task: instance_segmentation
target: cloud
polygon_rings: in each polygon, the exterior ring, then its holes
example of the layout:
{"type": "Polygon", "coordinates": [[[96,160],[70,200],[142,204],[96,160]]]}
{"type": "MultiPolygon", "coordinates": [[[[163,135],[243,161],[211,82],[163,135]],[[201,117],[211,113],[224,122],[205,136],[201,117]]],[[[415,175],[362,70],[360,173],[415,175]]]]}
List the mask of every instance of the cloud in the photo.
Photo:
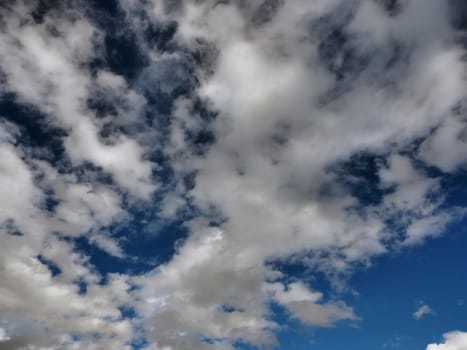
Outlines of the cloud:
{"type": "Polygon", "coordinates": [[[91,237],[90,242],[98,247],[107,253],[115,257],[120,258],[124,258],[125,254],[122,249],[115,240],[109,237],[105,236],[101,234],[91,237]]]}
{"type": "MultiPolygon", "coordinates": [[[[386,241],[395,238],[394,227],[386,227],[386,221],[394,217],[405,230],[399,245],[414,244],[441,233],[457,213],[442,211],[438,179],[415,167],[416,155],[400,154],[404,147],[420,137],[430,137],[430,132],[452,114],[452,109],[461,98],[465,81],[457,75],[463,70],[462,50],[445,40],[454,35],[448,19],[448,6],[435,2],[412,2],[397,16],[391,17],[374,3],[364,2],[359,5],[345,5],[339,1],[309,5],[299,2],[287,2],[278,7],[271,19],[256,27],[251,21],[254,4],[246,6],[204,2],[200,4],[187,1],[172,15],[180,24],[178,38],[189,47],[199,36],[214,43],[220,53],[212,74],[200,79],[199,95],[219,114],[214,122],[215,142],[202,158],[185,154],[183,169],[197,169],[196,184],[189,194],[196,206],[208,215],[214,206],[224,219],[215,233],[200,222],[191,227],[191,236],[179,250],[173,260],[154,272],[146,283],[151,295],[158,295],[154,310],[148,318],[160,331],[154,340],[164,346],[193,347],[192,343],[176,343],[176,339],[166,338],[175,327],[188,337],[203,331],[182,310],[203,308],[203,320],[239,316],[255,318],[258,325],[236,335],[236,324],[228,323],[220,329],[205,320],[204,334],[234,342],[237,337],[245,337],[257,345],[261,345],[262,332],[269,332],[264,304],[267,299],[259,287],[275,272],[265,268],[265,262],[310,252],[327,252],[325,261],[308,259],[307,263],[330,274],[351,269],[353,262],[360,262],[387,251],[386,241]],[[328,168],[360,152],[391,154],[378,173],[380,187],[388,191],[378,206],[360,207],[360,199],[332,180],[328,168]],[[349,56],[360,57],[361,62],[347,62],[345,49],[325,49],[331,40],[330,33],[339,27],[349,56]],[[423,15],[430,19],[436,12],[436,31],[426,27],[426,22],[414,19],[423,6],[423,15]],[[244,305],[255,294],[257,314],[244,305]],[[223,304],[237,310],[231,314],[218,310],[223,304]],[[402,52],[390,43],[394,40],[400,44],[402,52]],[[326,196],[321,193],[327,185],[330,189],[326,196]],[[198,270],[211,276],[207,281],[198,270]],[[224,292],[210,281],[218,281],[224,292]]],[[[278,284],[275,296],[296,318],[310,325],[329,326],[341,319],[356,319],[352,309],[338,301],[321,304],[310,301],[285,301],[296,287],[278,284]]],[[[173,124],[173,135],[183,134],[187,127],[184,120],[173,124]]],[[[177,137],[176,147],[184,147],[177,137]]]]}
{"type": "Polygon", "coordinates": [[[456,117],[447,118],[436,130],[433,135],[422,144],[420,151],[420,158],[428,163],[437,167],[446,172],[453,172],[460,167],[464,167],[467,162],[465,154],[459,151],[466,142],[466,133],[465,122],[456,117]]]}
{"type": "Polygon", "coordinates": [[[9,340],[10,338],[8,336],[6,331],[4,330],[6,329],[0,328],[0,342],[4,342],[9,340]]]}
{"type": "Polygon", "coordinates": [[[424,304],[423,303],[413,314],[413,318],[417,320],[420,320],[424,318],[425,316],[434,314],[434,312],[428,305],[424,304]]]}
{"type": "Polygon", "coordinates": [[[467,333],[459,331],[456,331],[444,334],[444,343],[436,344],[431,344],[427,346],[426,350],[460,350],[466,348],[467,344],[467,333]]]}
{"type": "MultiPolygon", "coordinates": [[[[99,132],[102,122],[93,118],[93,112],[86,107],[86,100],[91,98],[91,86],[96,83],[89,71],[81,67],[91,60],[98,41],[101,37],[99,31],[79,13],[72,13],[67,16],[59,17],[54,13],[49,14],[41,24],[31,23],[30,14],[35,7],[20,6],[18,1],[17,7],[11,10],[16,16],[6,16],[5,27],[0,36],[0,44],[3,54],[0,60],[1,68],[6,77],[7,89],[15,93],[21,101],[32,105],[47,114],[48,122],[68,131],[64,141],[65,150],[74,164],[78,165],[84,162],[91,162],[112,174],[116,182],[129,192],[146,199],[155,188],[151,178],[151,165],[143,159],[144,151],[138,143],[122,134],[110,140],[99,139],[99,132]]],[[[111,79],[111,73],[100,73],[97,78],[97,83],[103,84],[107,90],[119,90],[126,94],[118,77],[111,79]]]]}
{"type": "MultiPolygon", "coordinates": [[[[113,275],[101,276],[89,262],[89,257],[77,249],[74,239],[93,233],[97,243],[116,255],[122,254],[110,239],[96,236],[99,230],[126,219],[127,215],[122,202],[122,192],[145,199],[154,187],[150,178],[150,167],[142,161],[142,151],[135,141],[122,139],[114,140],[114,146],[104,144],[98,139],[95,116],[85,108],[85,101],[90,92],[91,74],[80,67],[92,56],[95,29],[87,20],[73,16],[68,12],[59,18],[49,12],[42,23],[36,23],[31,16],[35,5],[19,1],[1,8],[2,18],[0,68],[6,82],[5,90],[14,95],[15,103],[27,105],[26,112],[39,111],[38,115],[44,119],[36,124],[46,128],[61,128],[64,132],[65,158],[74,160],[73,152],[89,153],[70,167],[63,158],[57,163],[49,162],[49,158],[31,142],[24,141],[39,130],[26,129],[20,122],[26,115],[3,115],[12,112],[5,108],[0,111],[0,152],[3,160],[0,169],[0,183],[3,198],[0,202],[1,260],[0,316],[2,349],[73,347],[77,349],[116,348],[127,349],[133,335],[133,325],[122,314],[120,307],[128,304],[129,276],[113,275]],[[115,178],[116,185],[100,180],[97,174],[80,161],[94,161],[115,178]],[[89,128],[76,137],[82,125],[89,128]],[[125,164],[117,157],[131,157],[125,164]],[[67,144],[72,138],[75,143],[71,150],[67,144]],[[94,342],[96,333],[100,338],[99,345],[94,342]],[[82,168],[78,172],[73,166],[82,168]],[[8,123],[3,117],[11,119],[8,123]]],[[[11,103],[12,96],[2,91],[2,102],[11,103]]]]}
{"type": "MultiPolygon", "coordinates": [[[[37,113],[41,128],[61,130],[53,138],[60,150],[57,161],[43,155],[55,151],[26,141],[35,134],[13,117],[0,123],[0,210],[0,280],[1,346],[22,349],[28,346],[85,349],[116,348],[130,350],[132,339],[147,339],[147,349],[234,349],[239,342],[258,347],[274,346],[278,327],[270,304],[280,305],[290,317],[310,327],[331,327],[360,320],[358,315],[337,288],[325,293],[309,279],[300,280],[277,268],[277,262],[299,261],[307,270],[324,274],[335,288],[357,268],[371,264],[372,258],[442,235],[450,223],[465,215],[465,208],[445,206],[444,175],[463,169],[466,121],[462,111],[466,88],[464,50],[451,23],[449,2],[413,0],[389,11],[378,1],[317,0],[228,2],[210,1],[119,1],[118,28],[106,28],[104,19],[89,15],[95,9],[82,3],[45,11],[38,21],[36,5],[20,0],[0,9],[0,65],[2,88],[0,97],[37,113]],[[125,263],[134,256],[125,250],[127,241],[145,244],[144,232],[159,219],[180,223],[189,234],[174,246],[175,254],[150,271],[132,275],[130,269],[116,273],[100,272],[89,251],[79,246],[83,240],[125,263]],[[145,59],[132,78],[117,74],[108,62],[120,53],[111,41],[126,32],[145,59]],[[367,157],[373,168],[358,160],[367,157]],[[369,201],[367,184],[375,195],[369,201]],[[117,229],[123,227],[125,237],[119,237],[117,229]]],[[[417,320],[432,311],[424,304],[413,314],[417,320]]],[[[446,335],[446,348],[458,341],[458,335],[446,335]]],[[[154,246],[153,259],[158,260],[159,246],[154,246]]]]}
{"type": "Polygon", "coordinates": [[[286,290],[282,284],[273,284],[269,287],[273,293],[273,299],[288,309],[293,317],[298,319],[308,325],[318,327],[326,327],[334,325],[337,321],[344,320],[357,320],[353,310],[342,302],[329,302],[322,304],[319,303],[323,297],[321,293],[309,291],[302,283],[291,283],[286,290]]]}

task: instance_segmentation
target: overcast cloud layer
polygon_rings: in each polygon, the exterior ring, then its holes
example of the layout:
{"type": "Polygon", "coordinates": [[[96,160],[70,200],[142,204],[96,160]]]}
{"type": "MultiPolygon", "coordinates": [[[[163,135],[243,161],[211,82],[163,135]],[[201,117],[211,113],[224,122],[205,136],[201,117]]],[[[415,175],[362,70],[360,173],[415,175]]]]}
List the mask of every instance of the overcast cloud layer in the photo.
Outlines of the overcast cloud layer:
{"type": "MultiPolygon", "coordinates": [[[[272,305],[283,307],[288,317],[313,328],[358,324],[361,317],[341,298],[351,274],[370,265],[374,257],[407,249],[443,234],[447,226],[463,218],[467,208],[447,204],[443,178],[466,169],[467,159],[466,7],[462,1],[415,0],[397,1],[375,0],[119,1],[113,18],[92,1],[25,1],[3,1],[0,10],[0,349],[124,349],[173,350],[236,349],[245,344],[258,348],[278,345],[275,336],[281,326],[273,317],[272,305]],[[133,246],[169,223],[178,227],[170,238],[173,251],[161,258],[157,245],[142,257],[133,246]],[[331,282],[332,292],[321,290],[310,280],[288,275],[279,265],[295,262],[311,273],[321,273],[331,282]],[[123,267],[119,272],[108,273],[90,259],[90,251],[96,249],[117,259],[123,267]]],[[[465,332],[446,333],[444,343],[427,345],[427,350],[466,350],[467,344],[465,332]]],[[[434,312],[426,305],[413,314],[416,320],[434,312]]]]}

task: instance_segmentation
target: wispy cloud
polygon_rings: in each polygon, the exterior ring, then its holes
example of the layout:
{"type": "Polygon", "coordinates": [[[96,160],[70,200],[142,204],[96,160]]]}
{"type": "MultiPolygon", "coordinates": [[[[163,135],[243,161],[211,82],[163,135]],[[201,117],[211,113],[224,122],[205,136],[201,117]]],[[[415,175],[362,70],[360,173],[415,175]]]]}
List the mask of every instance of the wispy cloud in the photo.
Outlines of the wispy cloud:
{"type": "Polygon", "coordinates": [[[433,309],[432,311],[432,308],[425,304],[422,304],[413,314],[413,318],[417,320],[420,320],[424,318],[429,315],[434,315],[435,313],[433,309]]]}

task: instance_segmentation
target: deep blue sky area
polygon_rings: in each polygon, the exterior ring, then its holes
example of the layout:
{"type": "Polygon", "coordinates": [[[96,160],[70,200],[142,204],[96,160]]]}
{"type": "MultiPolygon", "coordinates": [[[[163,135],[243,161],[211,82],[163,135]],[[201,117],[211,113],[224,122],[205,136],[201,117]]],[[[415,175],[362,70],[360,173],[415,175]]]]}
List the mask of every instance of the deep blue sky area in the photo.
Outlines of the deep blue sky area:
{"type": "Polygon", "coordinates": [[[425,349],[427,343],[441,342],[440,334],[453,330],[462,330],[467,328],[467,256],[466,252],[467,240],[466,219],[455,225],[452,225],[443,237],[431,239],[422,246],[405,248],[393,255],[387,255],[374,259],[372,266],[366,270],[355,273],[349,283],[357,295],[347,297],[361,320],[349,325],[339,325],[335,328],[315,330],[306,329],[296,322],[287,326],[280,336],[281,349],[301,349],[336,350],[346,348],[356,348],[364,350],[384,349],[419,350],[425,349]],[[422,320],[415,320],[413,314],[422,303],[426,303],[434,310],[434,314],[425,316],[422,320]]]}

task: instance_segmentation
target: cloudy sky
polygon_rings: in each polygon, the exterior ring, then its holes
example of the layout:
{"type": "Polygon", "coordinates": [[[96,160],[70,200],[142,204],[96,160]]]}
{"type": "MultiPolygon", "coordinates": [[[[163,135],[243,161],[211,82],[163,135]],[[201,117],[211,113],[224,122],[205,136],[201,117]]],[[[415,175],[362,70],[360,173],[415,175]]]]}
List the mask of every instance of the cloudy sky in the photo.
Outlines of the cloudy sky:
{"type": "Polygon", "coordinates": [[[460,0],[4,0],[0,2],[0,350],[89,350],[252,350],[256,349],[467,350],[467,2],[460,0]]]}

